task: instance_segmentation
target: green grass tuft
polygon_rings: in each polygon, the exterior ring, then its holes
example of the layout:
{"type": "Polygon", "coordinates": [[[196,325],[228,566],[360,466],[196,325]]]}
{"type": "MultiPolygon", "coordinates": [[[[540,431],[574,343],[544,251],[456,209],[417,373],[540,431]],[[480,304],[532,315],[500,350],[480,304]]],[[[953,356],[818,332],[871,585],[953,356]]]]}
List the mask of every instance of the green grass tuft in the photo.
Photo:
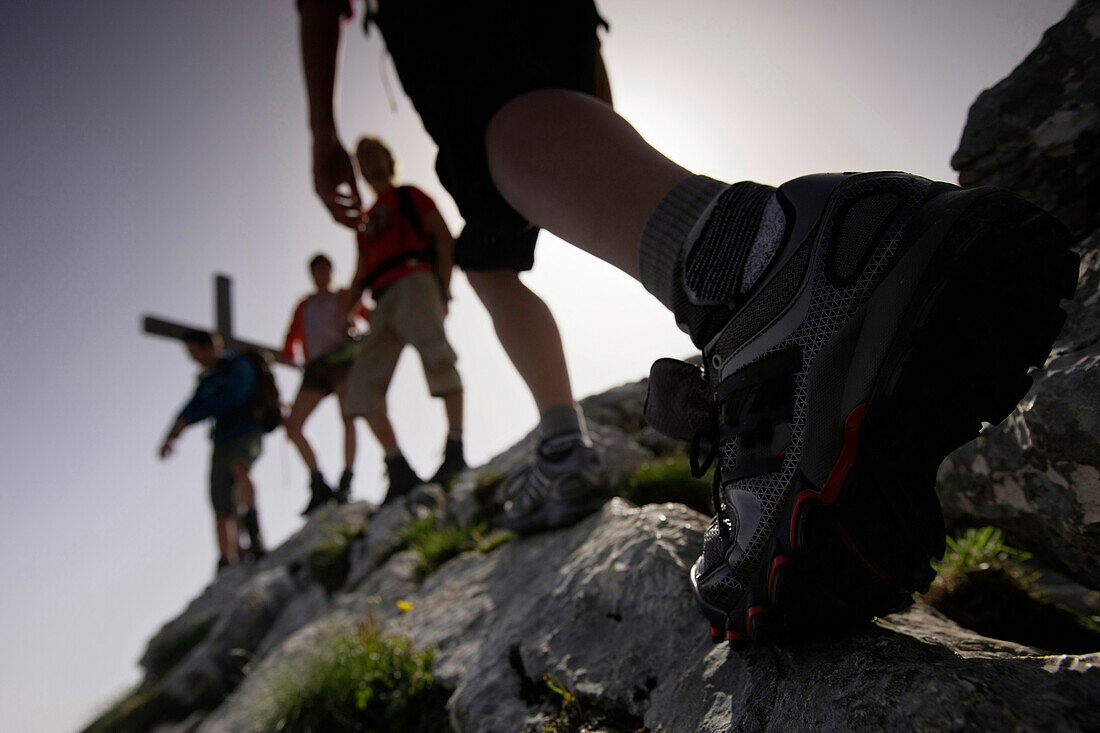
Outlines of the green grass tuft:
{"type": "Polygon", "coordinates": [[[159,724],[182,719],[188,712],[176,704],[170,702],[156,687],[146,684],[137,688],[116,703],[84,729],[83,733],[144,733],[159,724]]]}
{"type": "Polygon", "coordinates": [[[445,705],[450,694],[435,681],[430,670],[434,652],[415,650],[407,638],[389,636],[380,632],[371,621],[336,628],[322,639],[307,656],[287,662],[283,668],[272,670],[264,681],[265,692],[254,713],[254,733],[281,731],[304,733],[335,731],[382,733],[449,733],[450,727],[445,705]]]}
{"type": "Polygon", "coordinates": [[[418,554],[418,572],[422,578],[428,576],[449,560],[467,551],[489,552],[512,538],[512,533],[501,530],[490,533],[485,523],[456,527],[440,528],[434,514],[410,523],[400,533],[392,552],[409,549],[418,554]]]}
{"type": "Polygon", "coordinates": [[[680,503],[706,514],[713,514],[711,495],[711,472],[699,479],[692,476],[688,457],[682,454],[647,460],[630,476],[619,482],[614,488],[614,493],[639,505],[670,502],[680,503]]]}
{"type": "Polygon", "coordinates": [[[967,574],[991,569],[1005,571],[1026,589],[1041,577],[1041,573],[1028,571],[1023,564],[1032,557],[1030,553],[1005,545],[1003,530],[990,526],[978,528],[970,528],[954,537],[946,537],[947,547],[943,560],[933,564],[940,576],[940,580],[949,588],[963,581],[967,574]]]}

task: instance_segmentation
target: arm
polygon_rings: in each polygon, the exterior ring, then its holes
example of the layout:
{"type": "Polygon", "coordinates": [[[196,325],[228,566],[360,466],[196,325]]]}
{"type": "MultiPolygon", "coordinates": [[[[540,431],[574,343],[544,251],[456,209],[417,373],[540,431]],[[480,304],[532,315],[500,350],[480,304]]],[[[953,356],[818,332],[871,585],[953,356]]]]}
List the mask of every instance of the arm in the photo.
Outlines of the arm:
{"type": "Polygon", "coordinates": [[[454,261],[454,240],[446,224],[438,210],[432,210],[423,217],[424,229],[435,239],[436,253],[436,273],[439,278],[445,300],[450,300],[450,284],[454,261]]]}
{"type": "Polygon", "coordinates": [[[302,0],[298,3],[300,18],[300,46],[308,100],[309,122],[312,135],[313,174],[315,191],[337,222],[354,229],[359,225],[361,203],[351,162],[336,130],[333,107],[336,72],[336,60],[341,34],[341,20],[348,8],[346,0],[302,0]]]}
{"type": "Polygon", "coordinates": [[[293,314],[291,322],[286,334],[282,354],[285,359],[294,363],[298,363],[296,351],[296,345],[300,348],[304,340],[304,327],[303,314],[305,301],[302,301],[296,308],[293,314]]]}
{"type": "Polygon", "coordinates": [[[159,450],[159,455],[162,460],[167,458],[173,451],[175,441],[184,430],[190,423],[186,420],[182,418],[178,418],[174,423],[165,437],[159,450]]]}

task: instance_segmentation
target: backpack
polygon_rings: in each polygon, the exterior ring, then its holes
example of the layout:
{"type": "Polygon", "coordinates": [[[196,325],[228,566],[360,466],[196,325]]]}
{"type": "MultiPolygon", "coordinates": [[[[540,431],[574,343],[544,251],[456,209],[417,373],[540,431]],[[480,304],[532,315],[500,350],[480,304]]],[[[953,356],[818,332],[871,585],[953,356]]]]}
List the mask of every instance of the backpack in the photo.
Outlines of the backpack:
{"type": "Polygon", "coordinates": [[[271,368],[271,355],[251,348],[242,355],[256,368],[258,385],[257,387],[258,395],[254,403],[248,408],[248,419],[260,425],[264,433],[273,431],[282,424],[283,420],[280,404],[278,391],[271,368]]]}

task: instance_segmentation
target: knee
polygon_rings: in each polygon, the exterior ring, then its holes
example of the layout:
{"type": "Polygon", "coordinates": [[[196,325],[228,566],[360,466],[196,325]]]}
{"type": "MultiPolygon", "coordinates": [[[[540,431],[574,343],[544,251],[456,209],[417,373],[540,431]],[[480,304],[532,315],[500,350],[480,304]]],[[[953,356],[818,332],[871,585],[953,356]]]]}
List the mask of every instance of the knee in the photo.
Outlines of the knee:
{"type": "Polygon", "coordinates": [[[495,113],[487,126],[485,136],[487,158],[491,174],[495,181],[501,174],[505,175],[518,170],[518,163],[530,154],[531,140],[541,138],[543,128],[548,125],[549,115],[558,105],[558,98],[562,90],[542,89],[525,93],[508,102],[495,113]]]}

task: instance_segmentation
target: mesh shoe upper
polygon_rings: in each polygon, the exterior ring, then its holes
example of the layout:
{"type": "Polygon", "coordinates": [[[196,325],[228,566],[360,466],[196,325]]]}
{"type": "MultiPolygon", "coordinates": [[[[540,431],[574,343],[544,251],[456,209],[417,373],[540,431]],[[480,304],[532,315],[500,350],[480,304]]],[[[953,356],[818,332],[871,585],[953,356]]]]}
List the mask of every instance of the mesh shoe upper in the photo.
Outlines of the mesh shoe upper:
{"type": "Polygon", "coordinates": [[[545,440],[539,447],[534,463],[518,473],[510,480],[507,489],[510,498],[505,507],[505,524],[515,531],[527,533],[569,525],[597,509],[608,497],[605,462],[602,450],[594,446],[579,433],[569,433],[545,440]]]}
{"type": "MultiPolygon", "coordinates": [[[[737,468],[757,437],[737,433],[721,441],[719,463],[722,480],[718,515],[706,534],[703,557],[696,574],[702,579],[720,569],[723,576],[708,591],[710,601],[719,606],[733,605],[744,590],[783,512],[793,478],[803,454],[807,421],[814,417],[807,412],[807,373],[821,350],[865,303],[898,257],[902,232],[928,196],[931,181],[902,175],[860,177],[845,183],[822,225],[819,238],[810,238],[737,314],[706,351],[710,384],[717,390],[723,379],[739,368],[731,357],[801,299],[806,312],[794,329],[764,350],[755,363],[790,349],[800,355],[801,367],[790,375],[792,411],[789,422],[769,426],[784,439],[773,443],[774,469],[747,476],[737,468]],[[757,499],[760,515],[751,534],[739,531],[738,500],[742,491],[757,499]],[[730,542],[734,536],[744,544],[730,542]]],[[[729,414],[736,402],[726,402],[719,422],[727,426],[744,416],[729,414]]],[[[835,384],[826,386],[838,394],[843,388],[844,372],[840,371],[825,378],[835,384]]]]}

